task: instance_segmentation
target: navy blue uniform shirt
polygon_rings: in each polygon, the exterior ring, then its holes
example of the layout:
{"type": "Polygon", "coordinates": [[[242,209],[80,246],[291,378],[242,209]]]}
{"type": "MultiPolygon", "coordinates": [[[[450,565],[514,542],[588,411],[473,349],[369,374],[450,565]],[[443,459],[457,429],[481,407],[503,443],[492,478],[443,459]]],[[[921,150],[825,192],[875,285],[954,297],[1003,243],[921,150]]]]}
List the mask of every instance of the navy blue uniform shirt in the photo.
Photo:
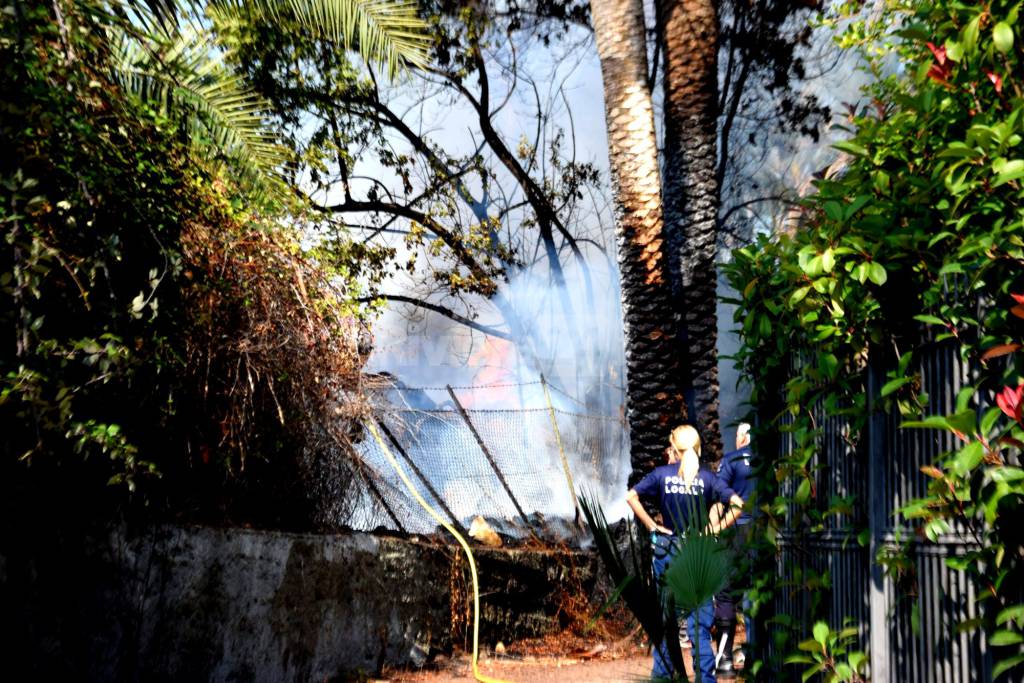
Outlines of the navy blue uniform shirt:
{"type": "MultiPolygon", "coordinates": [[[[743,499],[745,503],[749,501],[755,489],[755,481],[751,465],[752,453],[749,445],[735,451],[725,454],[719,469],[718,475],[725,485],[734,490],[739,497],[743,499]]],[[[746,504],[743,511],[737,522],[740,525],[746,524],[753,520],[751,514],[746,504]]]]}
{"type": "Polygon", "coordinates": [[[663,520],[663,525],[673,531],[681,529],[685,530],[690,523],[699,523],[707,518],[706,514],[715,502],[721,502],[726,505],[735,492],[710,470],[701,469],[693,483],[685,483],[679,473],[679,464],[671,464],[656,468],[643,478],[634,488],[639,496],[658,500],[663,520]],[[697,514],[702,516],[694,519],[697,514]]]}

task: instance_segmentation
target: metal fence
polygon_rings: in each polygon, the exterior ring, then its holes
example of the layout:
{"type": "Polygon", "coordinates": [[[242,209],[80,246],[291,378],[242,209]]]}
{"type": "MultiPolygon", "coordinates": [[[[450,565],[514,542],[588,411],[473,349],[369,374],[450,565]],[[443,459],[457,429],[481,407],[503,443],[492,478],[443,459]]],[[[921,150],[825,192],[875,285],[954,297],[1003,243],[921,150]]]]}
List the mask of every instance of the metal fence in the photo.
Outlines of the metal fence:
{"type": "MultiPolygon", "coordinates": [[[[375,421],[384,435],[384,446],[410,477],[421,496],[457,528],[468,529],[477,515],[498,531],[512,537],[540,536],[546,539],[564,538],[575,532],[576,502],[573,490],[595,495],[607,507],[621,499],[628,471],[628,434],[623,417],[584,413],[588,406],[563,393],[548,407],[475,408],[462,406],[454,393],[430,388],[403,387],[398,398],[395,390],[380,393],[374,405],[375,421]]],[[[370,530],[380,527],[425,535],[437,531],[437,522],[412,499],[380,444],[366,434],[355,446],[361,476],[367,485],[354,491],[353,513],[344,523],[352,528],[370,530]]],[[[509,405],[522,404],[515,392],[523,387],[536,389],[532,383],[458,388],[464,396],[505,386],[509,405]]]]}
{"type": "MultiPolygon", "coordinates": [[[[980,615],[975,588],[964,572],[948,568],[945,559],[968,552],[970,543],[954,533],[938,539],[937,543],[918,540],[914,526],[897,513],[901,507],[926,493],[928,480],[920,469],[954,447],[952,435],[934,430],[900,429],[902,418],[895,407],[887,411],[869,402],[867,426],[855,449],[846,438],[850,426],[844,418],[826,417],[821,407],[811,409],[821,430],[819,448],[812,464],[818,500],[823,506],[833,497],[854,497],[856,503],[850,513],[830,517],[823,530],[811,532],[798,528],[792,521],[781,537],[778,564],[781,590],[776,594],[774,612],[808,635],[814,618],[824,615],[835,629],[848,617],[859,630],[870,655],[871,679],[876,682],[941,683],[969,683],[992,680],[992,655],[981,632],[958,629],[958,625],[980,615]],[[913,570],[899,586],[875,559],[880,551],[908,543],[913,570]],[[804,586],[821,581],[828,588],[819,595],[824,604],[811,604],[814,593],[804,586]],[[851,529],[868,529],[870,543],[863,545],[851,529]]],[[[974,372],[951,343],[929,343],[915,352],[922,390],[929,395],[928,414],[955,413],[956,393],[974,379],[974,372]]],[[[867,396],[876,398],[885,379],[885,365],[872,358],[866,374],[867,396]]],[[[793,451],[792,437],[783,431],[778,444],[783,455],[793,451]]]]}

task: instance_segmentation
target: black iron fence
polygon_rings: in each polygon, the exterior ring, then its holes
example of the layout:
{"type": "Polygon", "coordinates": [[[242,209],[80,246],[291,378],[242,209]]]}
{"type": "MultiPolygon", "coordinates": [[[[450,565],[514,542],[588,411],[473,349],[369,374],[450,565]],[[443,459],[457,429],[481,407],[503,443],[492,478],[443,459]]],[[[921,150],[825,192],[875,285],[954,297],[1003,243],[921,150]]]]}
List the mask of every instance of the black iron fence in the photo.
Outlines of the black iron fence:
{"type": "MultiPolygon", "coordinates": [[[[850,439],[850,425],[845,417],[827,417],[819,406],[811,410],[820,431],[817,453],[811,465],[816,500],[823,505],[840,498],[853,498],[854,504],[846,513],[829,516],[817,531],[801,528],[793,516],[780,538],[777,558],[780,581],[773,606],[777,624],[789,623],[802,634],[809,634],[813,620],[824,617],[836,629],[847,619],[860,629],[862,643],[869,652],[872,682],[942,683],[969,683],[992,680],[992,656],[981,630],[958,627],[980,615],[975,588],[964,572],[951,569],[944,560],[969,551],[971,541],[952,533],[933,542],[920,539],[914,525],[899,514],[900,507],[926,494],[928,479],[920,469],[955,447],[952,435],[934,430],[900,429],[903,419],[895,407],[888,410],[869,402],[866,408],[867,424],[859,439],[850,439]],[[898,549],[905,553],[909,567],[902,573],[887,572],[877,559],[879,552],[898,549]],[[824,586],[824,590],[808,590],[808,586],[824,586]]],[[[959,389],[974,381],[975,371],[961,357],[955,344],[932,342],[914,352],[922,390],[929,395],[928,414],[953,414],[959,389]]],[[[873,357],[866,372],[867,396],[876,398],[885,379],[886,364],[873,357]]],[[[782,431],[778,443],[783,456],[793,451],[793,437],[782,431]]]]}

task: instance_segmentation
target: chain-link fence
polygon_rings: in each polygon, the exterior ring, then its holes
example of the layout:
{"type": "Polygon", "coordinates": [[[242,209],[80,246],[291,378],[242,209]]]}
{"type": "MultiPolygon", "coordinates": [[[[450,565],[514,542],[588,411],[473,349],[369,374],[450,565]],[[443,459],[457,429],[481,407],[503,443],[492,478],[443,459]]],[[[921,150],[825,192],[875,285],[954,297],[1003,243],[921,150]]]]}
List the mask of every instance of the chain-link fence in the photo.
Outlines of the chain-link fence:
{"type": "MultiPolygon", "coordinates": [[[[628,463],[628,435],[622,417],[585,413],[586,404],[558,390],[550,408],[466,408],[452,390],[447,401],[437,394],[448,387],[403,387],[378,394],[375,401],[375,418],[386,444],[424,498],[457,527],[467,528],[478,514],[499,532],[520,538],[535,533],[543,537],[561,536],[576,515],[574,498],[570,490],[570,477],[576,491],[592,491],[602,502],[611,503],[623,495],[628,463]]],[[[413,533],[434,533],[438,523],[413,500],[376,440],[366,431],[356,447],[360,474],[367,486],[356,487],[359,499],[347,524],[356,529],[388,528],[413,533]]],[[[455,388],[464,398],[480,391],[488,394],[487,405],[495,405],[499,391],[505,391],[512,405],[522,405],[522,391],[535,391],[540,382],[455,388]]]]}

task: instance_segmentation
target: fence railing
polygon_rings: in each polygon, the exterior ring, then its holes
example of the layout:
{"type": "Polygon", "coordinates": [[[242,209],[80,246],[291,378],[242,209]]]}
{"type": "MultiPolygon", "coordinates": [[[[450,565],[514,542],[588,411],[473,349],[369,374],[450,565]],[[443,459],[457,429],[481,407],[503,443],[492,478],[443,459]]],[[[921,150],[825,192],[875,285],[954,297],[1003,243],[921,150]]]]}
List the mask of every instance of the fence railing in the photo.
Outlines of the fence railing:
{"type": "MultiPolygon", "coordinates": [[[[919,540],[916,529],[897,512],[913,499],[926,495],[928,480],[920,469],[954,447],[952,435],[934,430],[900,429],[902,419],[896,407],[886,410],[872,402],[885,381],[885,366],[873,358],[867,368],[868,421],[855,450],[845,437],[849,428],[843,418],[826,417],[820,409],[812,408],[821,430],[817,453],[811,467],[820,500],[852,496],[856,502],[853,514],[833,517],[820,532],[797,528],[792,516],[780,539],[777,566],[782,581],[774,602],[775,615],[784,615],[807,634],[814,618],[824,615],[835,629],[850,618],[859,629],[870,656],[871,679],[878,683],[969,683],[992,680],[992,656],[980,629],[958,629],[958,625],[979,616],[976,591],[965,573],[949,568],[944,560],[971,550],[970,541],[953,533],[935,542],[919,540]],[[876,559],[879,552],[899,546],[908,551],[913,570],[899,586],[876,559]],[[811,593],[802,586],[808,577],[827,574],[830,587],[820,598],[824,604],[811,605],[811,593]],[[867,529],[870,543],[858,543],[857,531],[867,529]]],[[[957,393],[973,380],[973,372],[952,343],[929,343],[915,352],[916,370],[921,376],[921,390],[929,395],[928,414],[954,413],[957,393]]],[[[778,443],[783,456],[793,448],[792,437],[782,432],[778,443]]]]}

